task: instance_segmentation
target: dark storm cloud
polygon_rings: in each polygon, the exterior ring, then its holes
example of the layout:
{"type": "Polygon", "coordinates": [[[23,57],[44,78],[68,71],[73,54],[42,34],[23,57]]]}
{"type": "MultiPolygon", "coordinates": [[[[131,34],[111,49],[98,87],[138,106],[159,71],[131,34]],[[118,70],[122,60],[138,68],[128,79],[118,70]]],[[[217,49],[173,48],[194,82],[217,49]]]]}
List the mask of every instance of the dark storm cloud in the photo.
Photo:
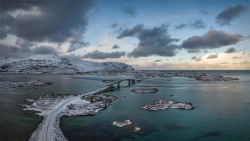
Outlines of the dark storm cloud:
{"type": "Polygon", "coordinates": [[[175,56],[177,52],[178,48],[179,49],[177,45],[171,43],[179,41],[178,39],[172,39],[168,33],[168,26],[164,24],[160,26],[158,26],[151,28],[145,28],[143,24],[138,24],[132,28],[123,30],[117,37],[119,39],[127,37],[134,37],[138,38],[139,42],[138,46],[131,52],[127,55],[130,57],[136,57],[134,58],[141,57],[145,57],[154,55],[165,56],[175,56]]]}
{"type": "Polygon", "coordinates": [[[0,44],[0,56],[3,57],[21,58],[26,58],[30,56],[30,55],[37,54],[56,54],[59,52],[55,50],[55,48],[48,46],[42,46],[36,47],[32,49],[31,48],[34,44],[27,41],[21,40],[20,39],[16,41],[16,45],[17,46],[9,45],[0,44]]]}
{"type": "Polygon", "coordinates": [[[0,26],[0,39],[5,39],[9,33],[10,31],[9,25],[13,22],[14,17],[10,14],[8,13],[3,13],[1,10],[0,13],[1,11],[0,16],[0,23],[1,21],[0,26]]]}
{"type": "Polygon", "coordinates": [[[194,29],[199,29],[206,28],[206,23],[201,19],[197,19],[193,21],[186,24],[184,23],[182,23],[178,25],[174,26],[174,29],[178,30],[190,27],[194,29]]]}
{"type": "Polygon", "coordinates": [[[19,46],[22,52],[30,52],[31,51],[31,47],[34,46],[34,43],[24,40],[20,39],[17,39],[16,41],[16,45],[19,46]]]}
{"type": "Polygon", "coordinates": [[[25,52],[20,48],[16,46],[8,45],[0,44],[0,55],[1,57],[5,57],[20,58],[25,58],[31,55],[31,52],[29,51],[25,52]]]}
{"type": "Polygon", "coordinates": [[[88,53],[82,56],[84,58],[99,59],[115,58],[119,58],[126,55],[126,53],[124,52],[117,52],[119,51],[115,52],[110,52],[112,53],[105,52],[101,52],[97,50],[94,51],[89,53],[88,53]]]}
{"type": "Polygon", "coordinates": [[[229,48],[224,52],[226,53],[230,53],[228,54],[236,52],[236,49],[234,48],[229,48]]]}
{"type": "Polygon", "coordinates": [[[117,49],[121,47],[117,45],[116,45],[115,45],[111,48],[113,49],[117,49]]]}
{"type": "Polygon", "coordinates": [[[212,54],[210,55],[205,59],[213,59],[218,58],[218,55],[216,54],[212,54]]]}
{"type": "Polygon", "coordinates": [[[248,9],[248,7],[244,5],[237,5],[235,6],[228,6],[227,8],[217,15],[216,20],[217,23],[223,26],[224,25],[231,25],[231,21],[237,18],[244,12],[248,9]]]}
{"type": "Polygon", "coordinates": [[[159,60],[155,60],[154,62],[161,62],[162,60],[160,58],[159,60]]]}
{"type": "Polygon", "coordinates": [[[40,6],[44,4],[41,0],[21,0],[23,1],[19,0],[21,1],[17,0],[5,0],[1,2],[1,11],[4,12],[8,12],[18,10],[22,10],[29,11],[33,9],[35,5],[36,6],[40,6]]]}
{"type": "Polygon", "coordinates": [[[136,14],[136,8],[131,6],[126,6],[128,7],[122,7],[121,10],[125,13],[132,17],[134,17],[136,14]]]}
{"type": "Polygon", "coordinates": [[[223,31],[211,30],[201,36],[193,36],[182,42],[181,47],[188,50],[190,52],[197,52],[201,49],[208,49],[221,48],[219,47],[235,44],[241,40],[239,39],[243,36],[239,34],[237,34],[227,33],[223,31]]]}
{"type": "MultiPolygon", "coordinates": [[[[27,13],[19,14],[11,19],[8,25],[4,24],[10,29],[9,33],[18,37],[25,40],[33,42],[42,42],[46,41],[60,44],[69,41],[70,45],[68,52],[70,52],[88,45],[89,44],[82,39],[84,33],[85,33],[88,20],[87,15],[88,11],[93,7],[96,0],[78,0],[73,2],[68,0],[48,0],[44,1],[11,1],[13,2],[6,1],[2,1],[3,10],[2,14],[8,14],[16,10],[24,10],[29,12],[27,13]],[[38,12],[34,12],[34,7],[36,7],[37,11],[38,12]]],[[[7,20],[2,19],[3,23],[7,20]]]]}
{"type": "Polygon", "coordinates": [[[34,47],[36,48],[32,49],[32,53],[35,54],[55,54],[59,53],[55,50],[56,49],[50,46],[40,46],[38,47],[34,47]]]}

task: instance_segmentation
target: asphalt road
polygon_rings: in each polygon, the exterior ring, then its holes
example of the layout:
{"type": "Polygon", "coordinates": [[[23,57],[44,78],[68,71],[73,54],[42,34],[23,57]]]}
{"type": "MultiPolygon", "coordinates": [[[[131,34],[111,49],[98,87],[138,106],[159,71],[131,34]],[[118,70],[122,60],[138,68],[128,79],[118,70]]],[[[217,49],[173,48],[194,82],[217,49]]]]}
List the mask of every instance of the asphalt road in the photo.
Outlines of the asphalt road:
{"type": "Polygon", "coordinates": [[[64,108],[76,99],[82,96],[83,95],[87,95],[94,94],[107,88],[108,87],[104,87],[94,91],[92,91],[88,93],[79,95],[71,98],[65,101],[59,105],[57,109],[55,109],[45,118],[44,119],[41,131],[41,133],[37,141],[54,141],[56,136],[55,127],[54,127],[56,120],[57,115],[58,115],[63,112],[64,108]]]}

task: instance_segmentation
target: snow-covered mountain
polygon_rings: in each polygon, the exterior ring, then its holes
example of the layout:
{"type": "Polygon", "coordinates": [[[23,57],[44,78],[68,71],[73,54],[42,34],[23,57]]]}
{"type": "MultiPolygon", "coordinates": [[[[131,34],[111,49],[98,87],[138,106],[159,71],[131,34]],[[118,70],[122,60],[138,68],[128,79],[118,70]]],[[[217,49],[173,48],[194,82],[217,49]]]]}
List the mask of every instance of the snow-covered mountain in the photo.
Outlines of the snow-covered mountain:
{"type": "Polygon", "coordinates": [[[0,57],[0,65],[7,63],[15,62],[16,61],[20,61],[21,59],[10,58],[6,57],[0,57]]]}
{"type": "Polygon", "coordinates": [[[63,57],[53,54],[46,54],[44,55],[33,55],[28,58],[24,59],[16,59],[10,58],[0,57],[0,72],[19,73],[29,73],[36,74],[34,73],[43,74],[76,74],[84,72],[93,71],[127,71],[134,70],[133,67],[124,63],[112,62],[108,62],[100,63],[88,61],[82,61],[81,59],[74,57],[63,57]]]}

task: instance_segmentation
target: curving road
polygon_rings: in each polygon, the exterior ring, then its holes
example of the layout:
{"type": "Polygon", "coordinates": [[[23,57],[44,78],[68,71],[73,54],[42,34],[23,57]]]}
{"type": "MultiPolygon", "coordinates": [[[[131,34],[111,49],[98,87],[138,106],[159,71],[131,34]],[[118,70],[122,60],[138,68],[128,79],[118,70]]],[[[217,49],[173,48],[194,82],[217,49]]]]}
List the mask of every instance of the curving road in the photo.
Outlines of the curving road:
{"type": "MultiPolygon", "coordinates": [[[[58,126],[56,124],[57,116],[62,113],[66,106],[68,105],[76,99],[82,96],[83,95],[88,95],[97,93],[109,87],[104,87],[97,90],[84,94],[79,95],[68,99],[61,103],[60,104],[57,109],[55,109],[46,117],[44,119],[41,124],[42,127],[41,127],[39,135],[40,136],[35,139],[37,141],[54,141],[58,133],[58,131],[57,130],[57,134],[55,129],[59,129],[59,126],[58,128],[54,126],[58,126]]],[[[31,140],[33,141],[33,139],[29,139],[31,140]]],[[[61,135],[63,135],[62,132],[61,135]]],[[[33,134],[35,134],[34,132],[33,134]]]]}

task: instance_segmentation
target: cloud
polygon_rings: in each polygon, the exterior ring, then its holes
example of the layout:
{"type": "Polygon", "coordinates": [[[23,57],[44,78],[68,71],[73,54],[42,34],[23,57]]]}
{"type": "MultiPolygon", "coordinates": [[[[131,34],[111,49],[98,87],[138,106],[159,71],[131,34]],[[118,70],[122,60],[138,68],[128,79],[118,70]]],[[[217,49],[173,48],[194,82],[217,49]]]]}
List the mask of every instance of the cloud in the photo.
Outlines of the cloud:
{"type": "Polygon", "coordinates": [[[112,53],[105,52],[101,52],[97,50],[94,51],[89,53],[88,53],[82,56],[84,58],[99,59],[115,58],[119,58],[126,55],[126,53],[124,52],[117,52],[119,51],[115,52],[110,52],[112,53]]]}
{"type": "Polygon", "coordinates": [[[232,59],[240,59],[241,57],[234,56],[232,59]]]}
{"type": "Polygon", "coordinates": [[[0,43],[0,55],[1,57],[5,57],[20,58],[25,58],[30,56],[31,54],[32,53],[28,50],[29,51],[24,51],[26,50],[17,46],[9,45],[7,45],[0,43]]]}
{"type": "Polygon", "coordinates": [[[197,58],[198,57],[194,56],[190,59],[194,60],[197,59],[197,58]]]}
{"type": "Polygon", "coordinates": [[[16,45],[20,47],[20,51],[23,52],[30,52],[31,51],[31,47],[34,46],[34,43],[24,40],[21,39],[17,39],[16,41],[16,45]]]}
{"type": "Polygon", "coordinates": [[[114,23],[110,25],[110,28],[114,29],[118,28],[119,24],[118,23],[114,23]]]}
{"type": "Polygon", "coordinates": [[[224,25],[231,25],[231,22],[235,19],[237,18],[248,9],[248,7],[244,5],[237,5],[233,6],[229,6],[220,13],[217,15],[216,20],[216,21],[218,24],[223,26],[224,25]]]}
{"type": "MultiPolygon", "coordinates": [[[[83,41],[83,34],[85,33],[88,20],[87,14],[95,5],[96,0],[79,0],[72,2],[68,0],[55,0],[51,1],[26,1],[14,2],[2,1],[3,14],[9,14],[17,10],[23,10],[27,13],[18,14],[9,18],[9,24],[4,25],[9,29],[8,33],[22,39],[32,42],[48,42],[60,44],[67,42],[71,43],[67,52],[71,52],[88,45],[88,42],[83,41]]],[[[4,23],[7,21],[2,19],[4,23]]]]}
{"type": "Polygon", "coordinates": [[[234,48],[229,48],[224,52],[227,53],[232,53],[236,52],[236,49],[234,48]]]}
{"type": "Polygon", "coordinates": [[[216,54],[212,54],[210,55],[205,59],[213,59],[218,58],[218,55],[216,54]]]}
{"type": "Polygon", "coordinates": [[[201,61],[202,60],[200,56],[200,58],[198,58],[195,56],[194,56],[190,59],[197,61],[201,61]]]}
{"type": "Polygon", "coordinates": [[[136,14],[136,8],[131,6],[126,6],[128,7],[122,7],[121,10],[125,13],[132,17],[134,17],[136,14]]]}
{"type": "Polygon", "coordinates": [[[101,44],[99,45],[97,46],[99,47],[104,46],[106,44],[101,44]]]}
{"type": "Polygon", "coordinates": [[[188,24],[185,24],[184,23],[174,26],[175,29],[178,30],[185,28],[187,28],[188,24]]]}
{"type": "Polygon", "coordinates": [[[34,47],[36,48],[32,49],[32,53],[35,54],[58,54],[58,52],[59,51],[55,50],[56,49],[50,46],[40,46],[38,47],[34,47]]]}
{"type": "Polygon", "coordinates": [[[137,24],[139,25],[135,25],[133,28],[124,30],[116,37],[119,39],[127,37],[135,37],[139,40],[139,44],[138,45],[132,52],[128,53],[128,56],[137,58],[138,57],[145,57],[154,55],[163,56],[175,56],[177,52],[178,48],[179,49],[177,45],[173,44],[173,42],[176,42],[180,40],[172,38],[171,38],[169,34],[168,33],[168,26],[164,24],[151,28],[145,28],[143,24],[137,24]]]}
{"type": "Polygon", "coordinates": [[[210,13],[205,9],[201,9],[200,8],[199,13],[204,15],[208,15],[210,13]]]}
{"type": "Polygon", "coordinates": [[[139,64],[133,64],[132,66],[136,69],[155,70],[200,70],[201,68],[205,70],[249,70],[250,66],[250,62],[244,60],[250,60],[250,56],[248,56],[248,52],[244,54],[241,53],[243,53],[242,51],[231,54],[225,53],[223,52],[218,54],[219,57],[216,59],[205,59],[212,54],[207,54],[201,57],[202,60],[198,61],[193,61],[185,63],[178,64],[172,63],[161,62],[157,63],[153,62],[143,62],[139,64]],[[235,56],[241,56],[241,59],[231,59],[235,56]]]}
{"type": "Polygon", "coordinates": [[[184,23],[182,23],[178,25],[174,26],[174,29],[178,30],[183,29],[189,27],[193,28],[194,29],[199,29],[206,28],[206,23],[201,19],[197,19],[193,21],[186,24],[184,23]]]}
{"type": "Polygon", "coordinates": [[[159,60],[155,60],[154,62],[161,62],[162,60],[160,58],[159,60]]]}
{"type": "Polygon", "coordinates": [[[111,48],[113,49],[117,49],[121,47],[117,45],[116,45],[115,45],[111,48]]]}
{"type": "Polygon", "coordinates": [[[219,47],[235,44],[241,40],[239,39],[243,36],[239,34],[237,34],[227,33],[223,31],[211,30],[201,36],[193,36],[182,42],[181,47],[188,50],[188,52],[199,52],[201,48],[202,49],[208,49],[221,48],[219,47]]]}
{"type": "Polygon", "coordinates": [[[124,29],[126,30],[121,29],[124,31],[121,31],[120,35],[117,36],[118,39],[125,38],[123,37],[135,36],[135,34],[139,34],[142,30],[143,32],[144,25],[143,24],[139,24],[135,26],[131,29],[124,29]]]}
{"type": "Polygon", "coordinates": [[[80,41],[76,39],[74,39],[69,42],[71,43],[67,51],[68,52],[72,52],[76,50],[81,49],[81,48],[89,46],[89,42],[80,41]]]}
{"type": "Polygon", "coordinates": [[[201,19],[197,19],[193,22],[191,22],[190,21],[189,26],[195,29],[199,29],[206,28],[206,26],[205,22],[201,19]]]}
{"type": "Polygon", "coordinates": [[[249,35],[245,37],[247,38],[245,39],[250,39],[250,35],[249,35]]]}
{"type": "Polygon", "coordinates": [[[1,19],[0,30],[0,39],[5,39],[10,32],[10,28],[9,26],[13,21],[14,17],[10,14],[2,11],[4,9],[1,5],[2,10],[1,8],[0,18],[1,17],[0,21],[1,19]]]}

